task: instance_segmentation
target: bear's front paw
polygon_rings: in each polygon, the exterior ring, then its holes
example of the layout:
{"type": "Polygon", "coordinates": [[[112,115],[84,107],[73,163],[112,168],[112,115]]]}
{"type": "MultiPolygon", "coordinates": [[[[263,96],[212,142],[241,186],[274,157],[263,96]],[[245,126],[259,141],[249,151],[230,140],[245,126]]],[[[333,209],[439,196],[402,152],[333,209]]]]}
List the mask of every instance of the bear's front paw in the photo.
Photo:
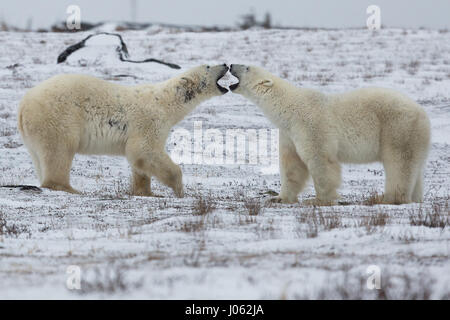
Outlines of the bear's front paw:
{"type": "Polygon", "coordinates": [[[184,196],[184,188],[182,187],[180,188],[178,188],[174,190],[176,197],[181,198],[185,197],[184,196]]]}

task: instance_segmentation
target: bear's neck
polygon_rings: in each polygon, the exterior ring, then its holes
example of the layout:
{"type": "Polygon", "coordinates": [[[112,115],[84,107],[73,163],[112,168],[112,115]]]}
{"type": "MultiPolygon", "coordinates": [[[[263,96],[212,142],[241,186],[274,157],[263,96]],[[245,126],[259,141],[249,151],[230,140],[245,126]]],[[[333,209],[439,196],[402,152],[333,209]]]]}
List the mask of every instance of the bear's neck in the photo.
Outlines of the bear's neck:
{"type": "Polygon", "coordinates": [[[325,104],[326,96],[318,91],[314,90],[297,87],[286,81],[278,78],[272,89],[264,94],[254,94],[250,93],[246,96],[261,109],[267,118],[275,125],[280,128],[290,127],[290,123],[296,118],[300,117],[307,117],[316,106],[325,104]]]}
{"type": "Polygon", "coordinates": [[[280,127],[284,126],[286,122],[289,122],[292,118],[292,110],[289,106],[290,102],[289,102],[287,97],[289,96],[285,90],[278,90],[275,88],[273,88],[269,91],[262,95],[260,94],[251,94],[246,97],[260,108],[264,114],[275,126],[280,127]]]}
{"type": "Polygon", "coordinates": [[[173,99],[173,101],[167,105],[166,110],[169,115],[170,113],[170,122],[174,125],[181,121],[199,105],[205,100],[197,98],[189,101],[185,101],[184,99],[173,99]]]}
{"type": "Polygon", "coordinates": [[[167,112],[170,113],[170,118],[172,122],[172,125],[174,125],[182,120],[198,106],[210,97],[204,93],[200,93],[196,90],[191,88],[186,88],[183,83],[180,84],[180,78],[171,79],[166,87],[169,89],[166,95],[167,101],[171,101],[167,105],[167,112]]]}
{"type": "Polygon", "coordinates": [[[200,94],[193,95],[185,92],[183,88],[179,84],[178,86],[177,78],[173,78],[155,85],[148,85],[149,89],[151,86],[153,90],[149,90],[150,96],[146,98],[164,109],[164,113],[168,116],[165,120],[170,126],[173,126],[182,120],[200,104],[209,98],[204,95],[200,94]],[[157,101],[154,100],[156,96],[157,101]]]}

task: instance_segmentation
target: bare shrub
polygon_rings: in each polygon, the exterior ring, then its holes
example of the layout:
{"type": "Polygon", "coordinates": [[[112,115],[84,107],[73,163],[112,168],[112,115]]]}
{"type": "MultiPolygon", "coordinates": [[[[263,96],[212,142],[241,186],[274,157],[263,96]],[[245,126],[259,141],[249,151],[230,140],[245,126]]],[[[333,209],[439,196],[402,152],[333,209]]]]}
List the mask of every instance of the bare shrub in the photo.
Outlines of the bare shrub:
{"type": "Polygon", "coordinates": [[[271,21],[271,17],[270,13],[267,12],[265,15],[264,20],[260,21],[258,21],[254,13],[252,12],[251,12],[249,13],[241,16],[241,22],[238,23],[238,27],[243,30],[246,30],[253,27],[262,27],[266,29],[270,29],[272,26],[271,21]]]}

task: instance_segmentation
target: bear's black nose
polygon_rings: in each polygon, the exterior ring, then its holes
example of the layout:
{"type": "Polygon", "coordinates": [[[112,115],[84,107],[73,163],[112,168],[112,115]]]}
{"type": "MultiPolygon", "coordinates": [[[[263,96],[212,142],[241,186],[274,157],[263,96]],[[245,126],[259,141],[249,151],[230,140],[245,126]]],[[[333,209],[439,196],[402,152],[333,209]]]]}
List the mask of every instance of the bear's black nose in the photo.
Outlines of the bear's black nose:
{"type": "Polygon", "coordinates": [[[230,70],[231,72],[233,68],[233,64],[231,64],[230,66],[230,70]]]}

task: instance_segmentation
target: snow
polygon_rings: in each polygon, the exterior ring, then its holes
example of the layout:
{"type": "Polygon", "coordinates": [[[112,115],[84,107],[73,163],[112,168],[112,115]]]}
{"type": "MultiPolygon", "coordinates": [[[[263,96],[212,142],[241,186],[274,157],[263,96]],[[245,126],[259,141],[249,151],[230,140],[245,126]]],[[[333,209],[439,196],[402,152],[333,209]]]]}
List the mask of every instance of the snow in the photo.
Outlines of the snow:
{"type": "MultiPolygon", "coordinates": [[[[0,298],[87,299],[96,298],[143,299],[226,299],[379,298],[382,291],[388,298],[448,298],[450,293],[450,226],[434,228],[411,224],[410,217],[439,210],[442,217],[449,219],[450,129],[450,33],[434,30],[383,29],[375,33],[362,29],[334,30],[253,30],[236,32],[202,33],[175,31],[161,27],[143,31],[121,32],[133,59],[140,60],[151,57],[182,65],[182,71],[200,64],[238,63],[259,65],[301,86],[315,88],[331,93],[367,86],[389,87],[405,93],[422,104],[432,121],[432,146],[426,171],[424,203],[395,206],[361,204],[374,191],[383,192],[384,175],[381,164],[347,165],[343,168],[342,200],[350,204],[321,208],[321,214],[341,221],[337,228],[319,224],[315,238],[313,225],[301,217],[310,217],[318,212],[300,202],[315,195],[311,183],[300,196],[298,205],[265,205],[269,191],[280,191],[279,174],[265,164],[182,164],[186,195],[183,199],[174,198],[172,191],[157,182],[152,182],[153,191],[162,197],[149,198],[128,196],[130,170],[125,158],[76,155],[71,173],[72,185],[83,192],[82,196],[44,190],[40,193],[0,187],[0,218],[12,232],[0,234],[0,298]],[[67,285],[67,266],[80,266],[83,290],[68,290],[67,285]],[[367,269],[371,265],[380,266],[382,290],[366,289],[367,269]],[[203,217],[194,215],[198,195],[215,202],[215,209],[203,217]],[[364,224],[366,217],[387,214],[387,224],[369,227],[364,224]],[[247,214],[252,201],[261,202],[261,211],[255,217],[247,214]]],[[[94,38],[65,62],[57,66],[56,58],[66,47],[84,38],[89,33],[16,33],[0,32],[0,142],[1,184],[38,184],[31,161],[16,129],[18,103],[27,89],[54,75],[62,73],[84,73],[126,85],[165,80],[181,72],[156,64],[134,64],[120,62],[115,54],[116,39],[97,42],[94,38]],[[134,77],[116,77],[125,74],[134,77]]],[[[194,121],[202,121],[203,130],[214,128],[225,134],[226,129],[275,129],[258,108],[240,96],[229,93],[205,102],[173,129],[185,128],[193,135],[194,121]]],[[[176,141],[168,140],[167,147],[170,153],[176,141]]],[[[229,84],[235,80],[229,75],[221,82],[229,84]]]]}

